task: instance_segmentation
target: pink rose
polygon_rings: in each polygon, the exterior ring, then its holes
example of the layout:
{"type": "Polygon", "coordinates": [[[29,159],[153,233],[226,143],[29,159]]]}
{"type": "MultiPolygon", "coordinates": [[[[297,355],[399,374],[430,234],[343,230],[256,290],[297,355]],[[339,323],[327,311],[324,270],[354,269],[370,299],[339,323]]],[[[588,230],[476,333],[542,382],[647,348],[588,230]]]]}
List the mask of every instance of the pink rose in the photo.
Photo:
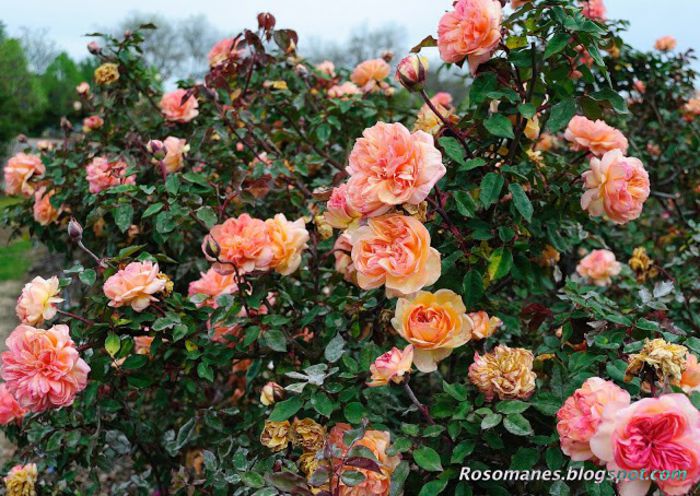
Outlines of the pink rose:
{"type": "Polygon", "coordinates": [[[154,294],[164,291],[166,287],[167,278],[160,273],[158,264],[148,261],[142,262],[132,262],[107,279],[103,286],[103,292],[110,301],[108,305],[117,308],[128,305],[136,312],[140,312],[147,308],[151,303],[158,301],[154,294]]]}
{"type": "Polygon", "coordinates": [[[458,0],[454,6],[454,10],[443,15],[438,26],[438,46],[441,58],[446,62],[457,63],[467,58],[471,72],[474,74],[480,64],[489,60],[501,39],[501,30],[502,8],[500,2],[496,0],[458,0]]]}
{"type": "Polygon", "coordinates": [[[437,181],[444,176],[446,169],[442,162],[442,154],[435,148],[432,136],[422,131],[411,132],[400,123],[388,123],[380,122],[372,127],[364,130],[362,138],[358,138],[349,157],[349,165],[346,169],[350,176],[347,185],[348,202],[353,209],[366,216],[375,216],[387,212],[392,206],[406,203],[418,205],[426,198],[437,181]]]}
{"type": "Polygon", "coordinates": [[[89,191],[94,194],[113,187],[126,184],[135,184],[135,176],[126,176],[128,166],[125,162],[120,160],[110,161],[103,157],[94,157],[86,167],[87,178],[89,185],[89,191]]]}
{"type": "Polygon", "coordinates": [[[88,95],[90,91],[90,85],[86,82],[82,82],[76,86],[76,92],[81,95],[84,96],[88,95]]]}
{"type": "Polygon", "coordinates": [[[467,314],[473,323],[472,337],[476,339],[484,339],[494,334],[498,328],[502,326],[503,322],[500,318],[493,316],[494,317],[489,317],[488,313],[484,311],[479,311],[467,314]]]}
{"type": "Polygon", "coordinates": [[[333,62],[328,60],[325,60],[315,66],[316,70],[330,78],[334,78],[336,75],[335,70],[335,66],[333,62]]]}
{"type": "Polygon", "coordinates": [[[590,440],[591,453],[608,465],[607,470],[646,471],[646,480],[621,481],[619,489],[622,496],[644,496],[650,488],[652,471],[686,471],[686,478],[672,477],[662,481],[657,472],[656,485],[667,495],[686,495],[700,479],[700,413],[684,394],[667,394],[656,398],[645,398],[635,402],[625,408],[612,404],[604,410],[603,417],[596,433],[590,440]]]}
{"type": "Polygon", "coordinates": [[[242,51],[238,47],[240,39],[227,38],[219,41],[212,47],[208,54],[208,59],[210,67],[215,67],[224,64],[227,60],[240,58],[242,51]]]}
{"type": "Polygon", "coordinates": [[[217,260],[208,255],[206,249],[207,238],[206,237],[202,248],[209,261],[218,262],[223,263],[222,271],[231,270],[230,264],[234,265],[241,274],[251,272],[255,270],[269,270],[274,256],[267,225],[264,221],[253,218],[247,214],[243,214],[236,218],[229,218],[222,224],[215,225],[210,231],[209,235],[219,246],[220,254],[217,260]]]}
{"type": "Polygon", "coordinates": [[[309,234],[305,227],[305,222],[303,218],[292,221],[287,220],[284,214],[279,213],[272,218],[265,221],[268,232],[272,254],[271,267],[282,275],[289,275],[296,271],[300,265],[302,259],[301,255],[306,246],[309,239],[309,234]]]}
{"type": "Polygon", "coordinates": [[[104,124],[104,120],[100,116],[95,115],[87,117],[83,120],[83,129],[82,127],[84,133],[88,133],[94,130],[101,128],[104,124]]]}
{"type": "Polygon", "coordinates": [[[617,262],[614,253],[608,250],[602,249],[594,250],[580,261],[576,268],[577,273],[587,279],[592,283],[598,286],[605,286],[611,283],[611,277],[619,274],[621,270],[621,264],[617,262]]]}
{"type": "Polygon", "coordinates": [[[76,394],[87,386],[87,377],[90,367],[81,359],[69,334],[69,328],[65,325],[57,325],[47,330],[38,329],[21,323],[5,341],[7,349],[0,357],[2,363],[0,374],[5,381],[7,389],[17,400],[22,407],[34,412],[40,412],[52,408],[72,405],[76,394]]]}
{"type": "Polygon", "coordinates": [[[391,71],[389,64],[384,60],[380,58],[363,61],[357,65],[351,74],[350,80],[362,89],[365,93],[378,91],[386,88],[387,84],[385,80],[389,75],[391,71]]]}
{"type": "Polygon", "coordinates": [[[374,363],[370,366],[371,377],[372,381],[366,384],[370,387],[384,386],[392,382],[399,384],[402,382],[404,376],[410,373],[413,360],[413,345],[409,345],[402,351],[395,347],[377,358],[374,363]]]}
{"type": "Polygon", "coordinates": [[[5,383],[0,383],[0,425],[7,425],[14,421],[20,423],[27,412],[24,408],[22,408],[12,394],[9,392],[5,383]]]}
{"type": "Polygon", "coordinates": [[[628,142],[625,136],[618,130],[610,126],[601,120],[593,121],[583,116],[575,116],[570,121],[564,135],[565,139],[571,142],[573,150],[588,150],[596,156],[601,156],[607,152],[612,150],[619,149],[624,155],[628,148],[628,142]]]}
{"type": "Polygon", "coordinates": [[[181,123],[186,123],[195,118],[198,114],[198,102],[194,95],[190,95],[184,102],[182,101],[188,91],[184,89],[180,89],[164,94],[160,102],[160,108],[166,120],[181,123]]]}
{"type": "Polygon", "coordinates": [[[630,405],[630,394],[610,381],[606,381],[598,377],[593,377],[586,380],[582,386],[571,395],[557,413],[557,430],[559,434],[562,451],[574,461],[585,461],[594,457],[590,447],[590,440],[596,432],[601,421],[604,409],[609,405],[613,408],[621,409],[630,405]]]}
{"type": "Polygon", "coordinates": [[[632,157],[625,157],[620,150],[613,150],[605,154],[601,159],[592,158],[590,162],[590,170],[583,173],[585,191],[581,198],[581,207],[594,217],[604,215],[613,222],[617,224],[623,224],[638,218],[641,214],[644,202],[649,198],[650,190],[649,176],[642,163],[639,159],[632,157]]]}
{"type": "Polygon", "coordinates": [[[28,181],[34,176],[40,177],[44,175],[45,171],[45,167],[39,156],[30,154],[18,153],[8,160],[4,170],[5,193],[8,195],[16,195],[21,194],[27,197],[34,193],[34,188],[28,181]]]}
{"type": "Polygon", "coordinates": [[[334,98],[346,100],[350,97],[354,95],[359,95],[363,93],[358,86],[352,82],[347,81],[339,85],[334,85],[328,89],[328,94],[329,98],[334,98]]]}
{"type": "Polygon", "coordinates": [[[408,295],[434,283],[439,279],[441,271],[440,256],[439,252],[430,246],[430,234],[420,221],[412,217],[396,214],[389,214],[369,219],[368,224],[357,229],[350,234],[353,248],[351,255],[354,267],[357,272],[357,283],[363,289],[367,290],[385,285],[387,296],[408,295]]]}
{"type": "Polygon", "coordinates": [[[603,0],[580,0],[583,15],[590,19],[595,20],[604,21],[606,17],[606,8],[603,0]]]}
{"type": "Polygon", "coordinates": [[[351,238],[347,231],[339,235],[334,245],[333,252],[335,260],[335,269],[338,273],[342,274],[345,280],[356,285],[357,282],[356,271],[350,254],[352,250],[351,238]]]}
{"type": "Polygon", "coordinates": [[[662,51],[671,51],[675,49],[677,45],[676,39],[673,36],[667,35],[663,36],[656,40],[655,45],[655,49],[662,51]]]}
{"type": "Polygon", "coordinates": [[[360,213],[350,206],[347,200],[347,184],[343,184],[334,188],[326,205],[326,210],[324,213],[324,220],[331,226],[338,229],[344,229],[351,225],[361,217],[360,213]]]}
{"type": "Polygon", "coordinates": [[[34,197],[33,216],[36,222],[43,226],[46,226],[52,223],[56,222],[63,208],[57,209],[51,204],[50,199],[55,193],[53,190],[46,192],[46,187],[42,187],[34,193],[34,197]]]}
{"type": "Polygon", "coordinates": [[[60,293],[58,277],[54,276],[48,279],[44,279],[37,275],[35,278],[24,286],[16,306],[16,315],[23,324],[36,325],[40,325],[46,320],[52,319],[57,314],[57,305],[65,300],[59,297],[60,293]]]}
{"type": "Polygon", "coordinates": [[[225,294],[234,295],[238,290],[238,286],[235,281],[235,273],[225,274],[218,273],[214,268],[210,268],[206,273],[201,273],[200,279],[190,282],[188,292],[188,296],[192,297],[197,294],[203,294],[210,297],[206,300],[197,305],[200,306],[207,306],[214,308],[219,307],[215,300],[220,296],[225,294]]]}

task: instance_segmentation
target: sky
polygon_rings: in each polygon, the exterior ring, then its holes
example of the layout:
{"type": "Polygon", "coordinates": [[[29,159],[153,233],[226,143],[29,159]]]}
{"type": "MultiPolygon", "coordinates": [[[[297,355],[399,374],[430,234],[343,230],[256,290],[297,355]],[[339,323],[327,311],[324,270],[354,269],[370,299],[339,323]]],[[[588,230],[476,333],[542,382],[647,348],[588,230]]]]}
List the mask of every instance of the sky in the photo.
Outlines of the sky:
{"type": "MultiPolygon", "coordinates": [[[[417,43],[428,34],[435,34],[437,23],[442,13],[450,8],[453,0],[354,0],[342,2],[323,0],[122,0],[115,1],[53,0],[2,0],[6,4],[0,14],[11,35],[18,35],[22,26],[48,29],[48,34],[58,46],[77,59],[85,57],[87,39],[81,35],[115,24],[131,12],[157,12],[175,20],[185,18],[195,14],[204,14],[208,20],[225,34],[234,34],[244,27],[256,27],[256,13],[263,11],[273,12],[277,19],[277,26],[295,28],[300,36],[300,48],[303,52],[304,39],[344,41],[355,28],[367,25],[370,29],[390,24],[401,26],[407,31],[407,48],[417,43]]],[[[630,20],[631,26],[626,41],[640,49],[650,48],[659,36],[670,34],[677,38],[679,50],[691,47],[700,49],[700,29],[696,28],[700,10],[700,0],[605,0],[609,18],[630,20]]]]}

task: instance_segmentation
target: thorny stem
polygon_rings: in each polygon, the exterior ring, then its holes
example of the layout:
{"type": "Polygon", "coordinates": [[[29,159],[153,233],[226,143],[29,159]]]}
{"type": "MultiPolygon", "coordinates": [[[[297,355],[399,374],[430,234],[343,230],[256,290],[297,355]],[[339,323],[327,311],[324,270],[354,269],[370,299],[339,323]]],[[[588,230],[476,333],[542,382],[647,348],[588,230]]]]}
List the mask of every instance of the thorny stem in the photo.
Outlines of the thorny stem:
{"type": "Polygon", "coordinates": [[[403,386],[405,391],[413,403],[418,409],[422,414],[426,420],[430,425],[434,425],[435,421],[430,414],[427,407],[419,401],[410,386],[408,378],[404,381],[403,386]]]}

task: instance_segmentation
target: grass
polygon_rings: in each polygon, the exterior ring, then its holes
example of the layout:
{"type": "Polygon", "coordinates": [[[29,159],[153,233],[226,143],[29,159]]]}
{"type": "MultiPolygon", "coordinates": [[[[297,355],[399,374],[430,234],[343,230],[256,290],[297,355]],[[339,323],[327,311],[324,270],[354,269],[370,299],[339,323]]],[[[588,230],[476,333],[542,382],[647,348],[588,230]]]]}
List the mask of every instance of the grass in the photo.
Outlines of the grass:
{"type": "MultiPolygon", "coordinates": [[[[2,243],[0,246],[0,281],[15,280],[23,279],[31,264],[31,260],[29,255],[31,248],[31,243],[29,239],[25,238],[16,240],[9,244],[2,243]]],[[[0,196],[0,212],[1,210],[22,200],[18,198],[12,197],[0,196]]],[[[1,234],[0,238],[5,238],[1,234]]]]}

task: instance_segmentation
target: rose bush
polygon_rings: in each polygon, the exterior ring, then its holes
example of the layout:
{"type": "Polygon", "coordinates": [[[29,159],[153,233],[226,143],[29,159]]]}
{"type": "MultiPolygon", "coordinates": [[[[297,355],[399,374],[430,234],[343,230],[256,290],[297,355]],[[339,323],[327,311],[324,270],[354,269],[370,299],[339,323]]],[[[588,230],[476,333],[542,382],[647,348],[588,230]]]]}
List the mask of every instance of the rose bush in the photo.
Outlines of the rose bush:
{"type": "Polygon", "coordinates": [[[460,469],[615,468],[686,471],[687,479],[657,484],[666,494],[689,494],[700,478],[698,406],[700,203],[699,132],[691,53],[679,54],[668,41],[651,52],[637,52],[623,42],[624,22],[606,20],[603,1],[543,0],[522,1],[458,0],[448,13],[435,12],[436,38],[426,37],[398,67],[388,54],[348,69],[324,62],[315,66],[297,54],[298,34],[277,27],[272,14],[259,14],[257,27],[221,41],[211,49],[205,81],[179,81],[179,89],[168,92],[140,56],[141,30],[89,44],[100,63],[93,80],[77,89],[86,112],[85,130],[63,121],[64,142],[39,154],[25,149],[5,166],[5,193],[24,199],[4,210],[4,224],[45,244],[64,270],[39,275],[18,296],[18,322],[0,359],[0,420],[17,449],[6,467],[7,494],[189,494],[294,495],[579,494],[644,494],[652,484],[556,480],[459,480],[460,469]],[[463,67],[465,98],[424,90],[431,73],[423,54],[463,67]]]}

